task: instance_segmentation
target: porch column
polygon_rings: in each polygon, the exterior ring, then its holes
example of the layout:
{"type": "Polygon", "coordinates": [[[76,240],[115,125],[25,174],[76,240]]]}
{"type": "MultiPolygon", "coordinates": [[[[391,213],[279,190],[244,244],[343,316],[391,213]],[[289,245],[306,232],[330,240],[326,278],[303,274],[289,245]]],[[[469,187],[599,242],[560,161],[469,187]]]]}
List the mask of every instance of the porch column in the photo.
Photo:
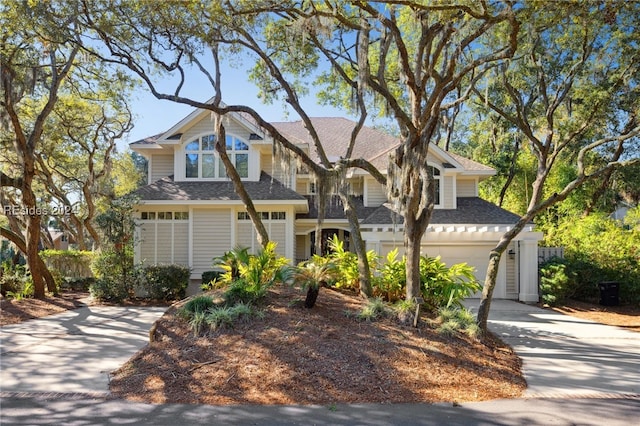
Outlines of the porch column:
{"type": "Polygon", "coordinates": [[[530,240],[528,239],[519,241],[520,246],[519,267],[520,276],[519,295],[519,301],[527,303],[536,303],[539,301],[538,286],[538,253],[537,240],[530,240]]]}

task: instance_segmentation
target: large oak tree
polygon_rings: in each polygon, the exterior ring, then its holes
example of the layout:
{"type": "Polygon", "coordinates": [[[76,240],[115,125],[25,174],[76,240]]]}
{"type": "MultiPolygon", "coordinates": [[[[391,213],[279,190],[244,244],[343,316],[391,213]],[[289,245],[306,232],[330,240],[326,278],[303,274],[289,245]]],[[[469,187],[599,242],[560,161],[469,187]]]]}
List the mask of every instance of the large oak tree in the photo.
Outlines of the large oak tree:
{"type": "Polygon", "coordinates": [[[615,169],[638,162],[638,138],[640,131],[638,93],[638,79],[640,75],[640,57],[638,53],[640,5],[636,2],[609,4],[600,4],[589,2],[567,4],[560,10],[546,8],[541,2],[530,2],[519,12],[522,25],[518,38],[518,50],[513,60],[496,69],[474,90],[478,109],[491,111],[486,115],[499,120],[503,126],[517,133],[516,141],[522,141],[521,146],[534,162],[535,174],[527,191],[526,211],[512,228],[506,232],[491,253],[477,320],[480,327],[485,332],[500,259],[510,242],[538,215],[563,200],[590,180],[604,178],[605,182],[615,169]],[[571,179],[559,188],[548,189],[550,176],[559,168],[570,164],[574,171],[571,179]]]}
{"type": "MultiPolygon", "coordinates": [[[[64,141],[90,145],[90,129],[100,127],[99,120],[87,110],[71,121],[67,121],[71,110],[66,103],[73,101],[90,103],[102,110],[100,116],[107,120],[114,115],[107,112],[114,104],[122,101],[127,78],[112,72],[93,58],[82,55],[78,41],[83,30],[78,19],[78,2],[8,2],[0,6],[0,119],[3,147],[7,146],[0,172],[3,198],[2,204],[10,209],[10,223],[12,229],[2,228],[2,235],[15,243],[26,256],[34,286],[34,297],[41,298],[45,296],[45,284],[51,292],[56,288],[53,279],[39,256],[42,230],[54,205],[48,203],[52,199],[43,188],[47,186],[64,203],[70,204],[64,187],[54,181],[51,160],[61,155],[59,149],[72,150],[74,145],[65,145],[64,141]],[[85,132],[84,136],[79,135],[78,128],[85,132]]],[[[113,138],[129,128],[130,119],[121,117],[101,128],[113,138]]],[[[90,151],[83,157],[90,170],[96,163],[90,151]]]]}
{"type": "MultiPolygon", "coordinates": [[[[174,3],[159,9],[144,3],[122,1],[118,2],[85,2],[87,19],[107,48],[107,52],[93,51],[105,60],[125,65],[144,79],[156,97],[210,110],[219,115],[235,111],[247,113],[273,136],[277,151],[294,158],[314,175],[321,189],[335,185],[343,201],[360,261],[361,292],[370,294],[369,279],[363,240],[359,237],[358,223],[344,184],[345,171],[353,167],[363,167],[388,188],[388,194],[398,212],[404,217],[405,246],[407,257],[407,298],[420,296],[419,263],[421,243],[434,206],[434,180],[427,163],[429,145],[440,136],[443,113],[458,107],[469,94],[474,82],[488,69],[514,53],[518,25],[510,2],[465,2],[458,4],[405,1],[360,2],[356,1],[299,2],[295,1],[197,1],[174,3]],[[255,64],[252,74],[265,100],[283,100],[299,115],[310,135],[320,163],[316,163],[301,149],[289,141],[252,109],[241,105],[222,104],[220,58],[230,61],[247,53],[255,64]],[[300,98],[311,84],[326,88],[327,97],[341,101],[347,97],[358,122],[342,161],[330,162],[300,98]],[[386,177],[364,160],[350,157],[356,137],[371,108],[375,115],[391,116],[400,132],[400,144],[391,157],[386,177]],[[182,92],[189,67],[202,71],[211,82],[213,103],[187,98],[182,92]],[[160,93],[153,79],[153,71],[177,75],[174,93],[160,93]],[[211,53],[212,61],[208,66],[203,59],[205,52],[211,53]]],[[[241,182],[229,173],[264,243],[268,238],[248,196],[243,192],[241,182]]],[[[224,145],[219,150],[224,161],[224,145]]]]}

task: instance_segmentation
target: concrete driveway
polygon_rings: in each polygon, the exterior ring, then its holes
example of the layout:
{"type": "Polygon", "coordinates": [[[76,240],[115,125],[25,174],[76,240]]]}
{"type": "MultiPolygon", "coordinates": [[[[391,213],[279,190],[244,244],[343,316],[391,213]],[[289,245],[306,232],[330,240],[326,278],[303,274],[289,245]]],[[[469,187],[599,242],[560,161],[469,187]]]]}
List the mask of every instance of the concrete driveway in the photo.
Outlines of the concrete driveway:
{"type": "MultiPolygon", "coordinates": [[[[493,302],[489,327],[514,348],[524,363],[524,373],[529,385],[525,398],[461,404],[372,404],[313,406],[202,406],[171,404],[142,404],[108,398],[108,373],[126,361],[148,341],[148,329],[163,312],[164,308],[89,307],[0,329],[0,424],[22,425],[109,425],[118,424],[173,425],[177,424],[292,425],[320,424],[325,425],[514,425],[594,425],[625,426],[636,423],[640,415],[640,334],[600,325],[514,302],[497,300],[493,302]]],[[[470,301],[469,306],[474,310],[478,302],[470,301]]]]}
{"type": "Polygon", "coordinates": [[[119,367],[146,344],[149,338],[148,332],[153,323],[166,311],[166,307],[134,307],[90,306],[17,324],[0,327],[0,392],[61,393],[108,394],[109,372],[119,367]]]}
{"type": "MultiPolygon", "coordinates": [[[[513,348],[523,361],[523,370],[528,386],[525,397],[585,397],[640,396],[640,333],[633,332],[584,320],[513,301],[493,300],[490,311],[489,328],[513,348]]],[[[477,313],[478,300],[472,300],[465,304],[477,313]]]]}

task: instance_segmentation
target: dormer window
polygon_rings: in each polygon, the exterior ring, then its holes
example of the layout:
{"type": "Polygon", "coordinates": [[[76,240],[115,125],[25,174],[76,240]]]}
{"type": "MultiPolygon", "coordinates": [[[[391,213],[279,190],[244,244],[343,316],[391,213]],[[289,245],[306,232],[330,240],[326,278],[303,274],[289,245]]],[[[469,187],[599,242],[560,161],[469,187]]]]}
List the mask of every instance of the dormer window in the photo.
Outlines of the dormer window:
{"type": "MultiPolygon", "coordinates": [[[[185,178],[226,178],[227,174],[223,163],[215,149],[215,145],[217,139],[216,135],[211,134],[202,136],[186,144],[184,148],[185,156],[185,178]]],[[[230,159],[234,164],[240,176],[244,178],[248,177],[248,145],[236,137],[231,135],[226,135],[226,147],[227,153],[230,159]]]]}

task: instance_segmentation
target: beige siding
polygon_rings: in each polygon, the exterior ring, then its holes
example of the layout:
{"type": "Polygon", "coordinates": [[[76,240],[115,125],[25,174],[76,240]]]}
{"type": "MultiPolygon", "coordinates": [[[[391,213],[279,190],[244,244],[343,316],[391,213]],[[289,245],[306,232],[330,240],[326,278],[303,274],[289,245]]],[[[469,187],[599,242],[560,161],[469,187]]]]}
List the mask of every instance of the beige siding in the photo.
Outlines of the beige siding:
{"type": "Polygon", "coordinates": [[[282,256],[286,256],[286,249],[287,245],[286,236],[286,227],[284,222],[280,223],[270,223],[270,232],[269,236],[271,240],[277,243],[276,252],[282,256]]]}
{"type": "Polygon", "coordinates": [[[173,258],[173,263],[185,265],[188,265],[188,221],[178,222],[174,223],[173,243],[174,247],[173,258]]]}
{"type": "Polygon", "coordinates": [[[147,263],[155,263],[155,223],[142,223],[139,228],[140,236],[140,261],[147,263]]]}
{"type": "Polygon", "coordinates": [[[164,263],[162,264],[172,263],[172,224],[169,220],[165,222],[161,222],[157,224],[156,253],[156,258],[154,263],[164,263]]]}
{"type": "Polygon", "coordinates": [[[444,176],[443,181],[444,189],[443,187],[444,194],[443,207],[446,209],[453,209],[455,204],[454,201],[454,189],[453,185],[454,181],[452,176],[444,176]]]}
{"type": "Polygon", "coordinates": [[[457,197],[473,197],[477,196],[476,188],[476,184],[475,180],[471,179],[457,179],[457,197]]]}
{"type": "Polygon", "coordinates": [[[305,179],[297,179],[296,182],[296,187],[295,189],[297,193],[302,194],[307,194],[308,192],[308,184],[309,180],[305,179]]]}
{"type": "Polygon", "coordinates": [[[386,188],[373,179],[368,177],[367,182],[367,192],[366,197],[364,201],[365,206],[373,207],[381,205],[387,201],[386,192],[386,188]]]}
{"type": "MultiPolygon", "coordinates": [[[[214,123],[209,114],[205,114],[203,118],[186,131],[182,137],[182,142],[189,142],[194,138],[206,134],[215,133],[214,128],[214,123]]],[[[240,137],[241,139],[248,140],[250,132],[236,122],[232,120],[225,124],[226,134],[233,135],[240,137]]]]}
{"type": "Polygon", "coordinates": [[[193,210],[193,228],[192,233],[193,237],[192,274],[199,275],[203,272],[211,269],[212,259],[223,254],[232,248],[231,239],[231,225],[230,211],[223,209],[209,210],[201,209],[193,210]]]}
{"type": "MultiPolygon", "coordinates": [[[[264,154],[264,152],[261,156],[261,170],[265,172],[289,188],[291,179],[287,175],[278,158],[273,158],[272,154],[264,154]]],[[[302,193],[306,193],[306,189],[305,191],[302,193]]]]}
{"type": "Polygon", "coordinates": [[[149,172],[151,177],[150,181],[154,182],[164,177],[174,174],[174,160],[172,155],[153,155],[151,161],[151,169],[149,172]]]}
{"type": "Polygon", "coordinates": [[[253,226],[251,221],[244,220],[242,221],[237,221],[236,242],[236,246],[244,247],[248,247],[252,252],[258,245],[257,240],[255,236],[255,232],[253,230],[253,226]]]}

